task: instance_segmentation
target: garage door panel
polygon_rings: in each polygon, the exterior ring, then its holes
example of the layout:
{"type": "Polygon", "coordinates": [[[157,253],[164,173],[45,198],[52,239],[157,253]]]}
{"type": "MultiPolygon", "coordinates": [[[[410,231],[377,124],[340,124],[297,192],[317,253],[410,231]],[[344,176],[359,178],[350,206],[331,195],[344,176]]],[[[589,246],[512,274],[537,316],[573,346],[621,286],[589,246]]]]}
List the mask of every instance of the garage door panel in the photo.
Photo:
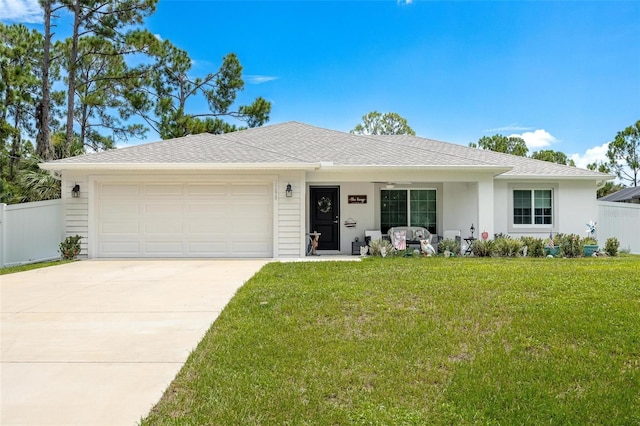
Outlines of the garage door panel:
{"type": "Polygon", "coordinates": [[[139,206],[137,202],[128,203],[101,201],[99,208],[99,212],[103,217],[107,217],[111,218],[116,217],[128,217],[132,218],[136,217],[139,213],[139,206]]]}
{"type": "Polygon", "coordinates": [[[189,252],[195,255],[201,255],[215,257],[224,257],[227,251],[226,242],[221,241],[217,242],[194,242],[192,241],[188,243],[189,252]]]}
{"type": "Polygon", "coordinates": [[[149,183],[143,184],[104,184],[100,186],[98,198],[98,256],[106,257],[270,257],[273,251],[271,184],[234,184],[217,182],[204,184],[192,183],[162,184],[149,183]],[[123,192],[132,197],[123,201],[121,196],[123,192]]]}
{"type": "Polygon", "coordinates": [[[135,242],[101,242],[100,245],[100,251],[104,256],[123,257],[133,256],[137,256],[140,251],[140,244],[135,242]]]}
{"type": "Polygon", "coordinates": [[[202,198],[208,200],[212,198],[222,199],[226,196],[227,190],[227,185],[223,184],[205,184],[201,185],[195,184],[188,184],[185,189],[185,194],[191,198],[202,198]]]}
{"type": "Polygon", "coordinates": [[[145,241],[144,246],[144,255],[154,255],[172,257],[179,257],[183,255],[183,246],[182,242],[170,241],[145,241]]]}
{"type": "Polygon", "coordinates": [[[116,234],[120,235],[125,234],[137,235],[139,232],[139,224],[136,222],[107,222],[100,225],[100,232],[105,235],[112,234],[116,234]]]}
{"type": "Polygon", "coordinates": [[[183,194],[183,185],[179,184],[148,184],[144,186],[144,192],[143,192],[145,196],[165,198],[178,196],[183,194]]]}
{"type": "Polygon", "coordinates": [[[187,234],[196,236],[202,234],[212,235],[216,235],[224,239],[227,233],[227,224],[223,221],[208,221],[204,220],[202,221],[190,221],[187,226],[187,234]]]}
{"type": "Polygon", "coordinates": [[[153,222],[149,223],[145,223],[143,227],[144,229],[144,234],[149,235],[154,235],[173,234],[182,235],[183,228],[182,223],[178,222],[153,222]]]}
{"type": "Polygon", "coordinates": [[[255,256],[262,256],[262,253],[270,249],[266,243],[256,243],[237,241],[231,242],[231,254],[238,257],[255,256]]]}
{"type": "Polygon", "coordinates": [[[166,202],[162,203],[154,202],[152,203],[145,203],[143,206],[143,212],[145,216],[153,217],[156,216],[178,216],[182,215],[182,206],[173,202],[166,202]]]}
{"type": "Polygon", "coordinates": [[[100,195],[102,199],[121,199],[124,197],[139,197],[141,188],[140,189],[140,185],[134,184],[101,184],[100,195]]]}

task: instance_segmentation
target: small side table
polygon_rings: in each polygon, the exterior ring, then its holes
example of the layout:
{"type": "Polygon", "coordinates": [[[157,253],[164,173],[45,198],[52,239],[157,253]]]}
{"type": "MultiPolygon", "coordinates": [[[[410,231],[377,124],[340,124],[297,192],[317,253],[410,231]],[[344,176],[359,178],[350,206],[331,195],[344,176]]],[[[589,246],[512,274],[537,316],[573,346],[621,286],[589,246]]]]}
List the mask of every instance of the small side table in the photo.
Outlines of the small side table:
{"type": "Polygon", "coordinates": [[[352,255],[360,255],[360,248],[366,246],[366,243],[363,241],[359,241],[355,242],[352,242],[352,255]]]}
{"type": "Polygon", "coordinates": [[[307,233],[308,241],[307,250],[306,254],[309,255],[317,255],[317,249],[319,237],[321,236],[321,233],[315,232],[311,233],[307,233]]]}

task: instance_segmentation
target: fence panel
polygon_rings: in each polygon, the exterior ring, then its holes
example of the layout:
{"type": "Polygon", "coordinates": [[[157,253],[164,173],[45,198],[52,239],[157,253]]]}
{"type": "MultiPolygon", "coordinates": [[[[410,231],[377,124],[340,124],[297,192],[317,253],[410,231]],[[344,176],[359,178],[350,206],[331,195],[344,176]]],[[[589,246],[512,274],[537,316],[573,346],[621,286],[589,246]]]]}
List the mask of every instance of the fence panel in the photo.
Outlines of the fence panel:
{"type": "Polygon", "coordinates": [[[10,266],[47,260],[56,259],[60,257],[58,250],[60,243],[64,237],[62,216],[63,212],[62,199],[11,205],[0,204],[0,266],[10,266]]]}
{"type": "Polygon", "coordinates": [[[598,225],[598,239],[600,244],[603,245],[608,237],[616,237],[620,243],[620,249],[628,249],[631,253],[640,254],[640,205],[627,203],[598,201],[598,212],[599,216],[598,225]]]}

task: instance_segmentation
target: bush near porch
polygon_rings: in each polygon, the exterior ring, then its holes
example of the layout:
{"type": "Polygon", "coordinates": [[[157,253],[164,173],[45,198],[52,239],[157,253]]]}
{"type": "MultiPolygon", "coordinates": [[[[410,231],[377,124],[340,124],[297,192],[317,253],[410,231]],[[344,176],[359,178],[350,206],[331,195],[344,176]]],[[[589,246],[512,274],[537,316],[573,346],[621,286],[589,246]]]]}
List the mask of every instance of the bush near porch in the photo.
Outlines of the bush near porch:
{"type": "Polygon", "coordinates": [[[358,262],[273,263],[266,266],[240,290],[213,325],[143,425],[182,424],[494,424],[636,424],[640,423],[640,354],[638,350],[640,299],[639,256],[556,260],[523,258],[371,258],[358,262]]]}

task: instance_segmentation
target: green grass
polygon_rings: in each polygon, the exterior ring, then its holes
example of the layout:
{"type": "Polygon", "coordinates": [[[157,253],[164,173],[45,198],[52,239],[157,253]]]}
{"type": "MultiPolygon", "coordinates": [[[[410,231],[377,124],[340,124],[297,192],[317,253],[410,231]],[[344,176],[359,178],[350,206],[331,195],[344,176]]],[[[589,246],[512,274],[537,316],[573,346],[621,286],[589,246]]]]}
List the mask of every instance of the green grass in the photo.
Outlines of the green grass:
{"type": "Polygon", "coordinates": [[[73,260],[53,260],[55,261],[42,262],[13,266],[0,268],[0,275],[8,274],[36,269],[58,265],[71,262],[73,260]]]}
{"type": "Polygon", "coordinates": [[[459,258],[369,259],[359,262],[270,263],[239,291],[206,335],[156,407],[142,423],[146,425],[317,424],[321,425],[526,424],[640,424],[640,258],[634,257],[596,259],[471,259],[459,258]]]}

